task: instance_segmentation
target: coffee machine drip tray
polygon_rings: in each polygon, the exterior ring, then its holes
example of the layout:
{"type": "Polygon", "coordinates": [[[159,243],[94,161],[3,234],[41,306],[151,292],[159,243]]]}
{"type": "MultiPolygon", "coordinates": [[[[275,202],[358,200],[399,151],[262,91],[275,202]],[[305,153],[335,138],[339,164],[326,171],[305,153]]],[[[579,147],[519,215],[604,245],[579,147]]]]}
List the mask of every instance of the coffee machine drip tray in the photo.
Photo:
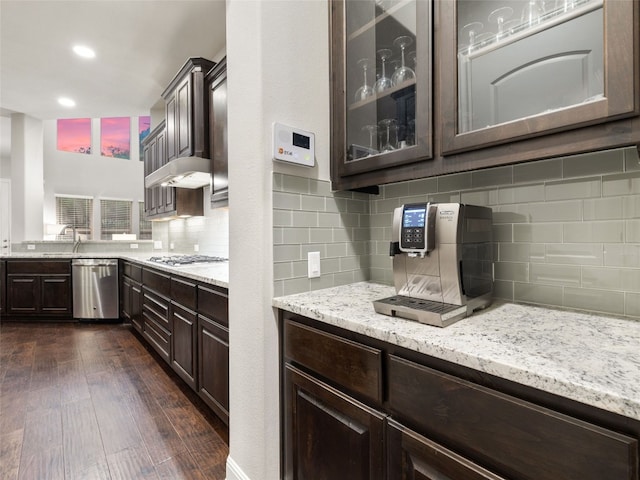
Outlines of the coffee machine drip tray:
{"type": "Polygon", "coordinates": [[[422,323],[440,327],[446,327],[467,316],[467,306],[454,305],[404,296],[398,295],[379,300],[373,302],[374,308],[376,312],[390,316],[403,318],[417,321],[422,323]]]}

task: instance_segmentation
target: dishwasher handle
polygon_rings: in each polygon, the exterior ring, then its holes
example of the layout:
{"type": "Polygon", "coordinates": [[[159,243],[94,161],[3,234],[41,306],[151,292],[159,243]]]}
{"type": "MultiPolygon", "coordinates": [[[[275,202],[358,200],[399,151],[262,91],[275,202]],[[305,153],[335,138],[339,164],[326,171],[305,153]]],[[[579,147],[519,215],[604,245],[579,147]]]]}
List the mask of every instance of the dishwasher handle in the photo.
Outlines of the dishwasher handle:
{"type": "Polygon", "coordinates": [[[73,259],[71,265],[74,266],[118,266],[118,259],[91,259],[81,258],[79,259],[73,259]]]}

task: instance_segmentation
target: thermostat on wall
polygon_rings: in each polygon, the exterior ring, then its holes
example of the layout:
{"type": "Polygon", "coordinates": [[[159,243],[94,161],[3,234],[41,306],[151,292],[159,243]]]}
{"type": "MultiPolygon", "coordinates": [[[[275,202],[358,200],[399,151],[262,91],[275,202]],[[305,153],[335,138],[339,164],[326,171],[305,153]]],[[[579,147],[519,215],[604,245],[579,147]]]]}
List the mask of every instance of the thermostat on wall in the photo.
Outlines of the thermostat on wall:
{"type": "Polygon", "coordinates": [[[275,160],[307,166],[313,167],[315,163],[315,158],[314,135],[313,133],[294,128],[278,123],[274,123],[273,128],[273,155],[275,160]]]}

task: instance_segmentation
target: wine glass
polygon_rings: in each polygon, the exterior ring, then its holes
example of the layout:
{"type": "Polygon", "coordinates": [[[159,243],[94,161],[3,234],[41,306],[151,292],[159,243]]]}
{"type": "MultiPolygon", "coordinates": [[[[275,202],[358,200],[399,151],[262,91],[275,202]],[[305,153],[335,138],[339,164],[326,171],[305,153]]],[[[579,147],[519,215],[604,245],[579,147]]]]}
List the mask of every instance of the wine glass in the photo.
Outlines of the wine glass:
{"type": "Polygon", "coordinates": [[[510,18],[513,13],[513,8],[506,6],[497,9],[491,12],[488,18],[489,22],[497,25],[498,29],[496,36],[496,40],[499,40],[505,36],[504,22],[510,18]]]}
{"type": "Polygon", "coordinates": [[[392,151],[396,149],[392,144],[391,130],[397,129],[397,121],[394,119],[383,119],[378,122],[378,125],[382,127],[384,132],[385,132],[385,136],[381,143],[380,151],[383,153],[392,151]]]}
{"type": "Polygon", "coordinates": [[[401,65],[394,73],[392,77],[392,81],[394,85],[398,85],[410,80],[415,80],[415,72],[410,67],[406,66],[405,61],[405,48],[413,43],[413,39],[409,36],[400,36],[394,40],[394,46],[400,47],[401,53],[401,65]]]}
{"type": "Polygon", "coordinates": [[[416,71],[417,67],[417,56],[416,51],[412,51],[407,54],[408,60],[413,66],[414,73],[416,71]]]}
{"type": "Polygon", "coordinates": [[[380,58],[382,63],[381,70],[381,76],[375,83],[373,88],[375,92],[380,93],[387,89],[391,88],[393,86],[390,78],[386,76],[386,60],[390,58],[392,54],[392,49],[381,49],[376,52],[380,58]]]}
{"type": "Polygon", "coordinates": [[[377,141],[374,147],[374,139],[377,138],[378,126],[376,125],[366,125],[362,127],[362,131],[367,131],[369,134],[369,147],[370,151],[368,156],[373,156],[377,151],[376,146],[377,148],[377,141]]]}
{"type": "Polygon", "coordinates": [[[367,75],[367,71],[370,65],[370,60],[367,58],[363,58],[357,61],[359,66],[363,69],[364,80],[364,84],[360,87],[358,89],[355,94],[355,101],[357,102],[362,101],[369,97],[374,95],[374,91],[372,87],[368,85],[367,75]]]}
{"type": "Polygon", "coordinates": [[[523,9],[521,17],[521,23],[525,24],[530,27],[531,27],[540,23],[544,13],[542,8],[538,0],[529,0],[523,9]]]}
{"type": "Polygon", "coordinates": [[[461,31],[461,38],[469,42],[465,45],[463,44],[460,50],[467,50],[467,53],[471,53],[476,42],[476,35],[483,29],[484,25],[480,22],[471,22],[471,23],[464,25],[461,31]]]}

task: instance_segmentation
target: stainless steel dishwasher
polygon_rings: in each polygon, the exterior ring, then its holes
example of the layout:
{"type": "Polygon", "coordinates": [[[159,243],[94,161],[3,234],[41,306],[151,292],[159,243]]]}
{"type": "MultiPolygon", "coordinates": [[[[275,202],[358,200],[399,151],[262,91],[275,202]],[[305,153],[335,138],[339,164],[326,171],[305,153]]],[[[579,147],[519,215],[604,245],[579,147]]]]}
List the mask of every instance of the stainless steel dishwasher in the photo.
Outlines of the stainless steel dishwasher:
{"type": "Polygon", "coordinates": [[[118,259],[72,259],[72,265],[73,317],[82,320],[110,319],[114,320],[119,318],[118,259]]]}

